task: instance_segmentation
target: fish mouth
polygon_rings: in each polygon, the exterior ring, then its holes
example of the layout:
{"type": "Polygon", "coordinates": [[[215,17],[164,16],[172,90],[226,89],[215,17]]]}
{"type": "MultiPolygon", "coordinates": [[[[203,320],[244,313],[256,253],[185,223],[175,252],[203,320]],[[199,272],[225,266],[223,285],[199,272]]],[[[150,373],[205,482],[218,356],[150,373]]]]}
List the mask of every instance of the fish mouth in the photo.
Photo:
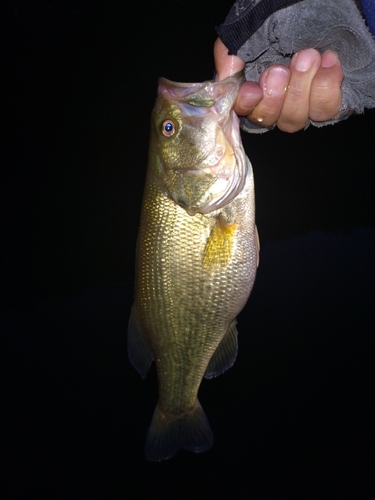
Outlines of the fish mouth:
{"type": "Polygon", "coordinates": [[[208,129],[201,129],[196,138],[193,133],[187,132],[188,139],[195,148],[191,156],[195,157],[191,163],[183,164],[177,161],[175,169],[173,163],[169,165],[169,173],[164,185],[169,196],[191,216],[197,213],[208,214],[220,209],[232,201],[241,191],[245,183],[247,170],[246,156],[242,146],[239,124],[239,119],[233,110],[233,106],[244,78],[243,74],[237,74],[219,82],[209,81],[197,84],[172,82],[163,78],[159,79],[158,94],[178,109],[181,117],[181,130],[183,130],[183,118],[187,120],[190,126],[194,129],[194,123],[208,123],[208,129]],[[212,147],[208,149],[203,137],[207,130],[208,138],[213,141],[212,147]],[[199,140],[203,140],[203,147],[199,148],[199,140]]]}
{"type": "Polygon", "coordinates": [[[222,139],[224,139],[203,162],[184,169],[182,181],[187,198],[179,196],[176,202],[186,210],[189,215],[193,215],[197,213],[208,214],[222,208],[232,201],[242,190],[245,184],[247,169],[246,157],[240,137],[239,126],[239,118],[232,110],[225,126],[222,130],[222,139]],[[191,196],[192,191],[196,193],[195,200],[191,196]]]}
{"type": "Polygon", "coordinates": [[[239,149],[243,150],[240,138],[239,125],[239,120],[235,112],[232,110],[229,116],[219,117],[217,124],[216,141],[210,152],[206,155],[204,159],[199,161],[193,165],[185,167],[184,171],[194,174],[198,174],[203,172],[213,174],[220,178],[229,178],[233,173],[234,165],[238,159],[236,153],[239,149]]]}

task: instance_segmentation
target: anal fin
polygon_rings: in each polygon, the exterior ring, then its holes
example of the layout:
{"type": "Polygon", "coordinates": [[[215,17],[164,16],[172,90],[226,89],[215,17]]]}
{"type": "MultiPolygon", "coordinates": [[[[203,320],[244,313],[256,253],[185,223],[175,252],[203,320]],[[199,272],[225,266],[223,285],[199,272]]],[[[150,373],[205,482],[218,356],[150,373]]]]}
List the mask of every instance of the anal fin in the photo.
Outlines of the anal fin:
{"type": "Polygon", "coordinates": [[[152,354],[147,344],[142,331],[137,320],[134,305],[132,308],[128,326],[128,353],[130,362],[139,373],[143,379],[145,378],[153,360],[152,354]]]}
{"type": "Polygon", "coordinates": [[[236,320],[234,320],[212,356],[205,373],[204,377],[208,379],[213,378],[223,373],[233,365],[237,356],[238,348],[238,340],[237,338],[238,334],[236,326],[236,320]]]}

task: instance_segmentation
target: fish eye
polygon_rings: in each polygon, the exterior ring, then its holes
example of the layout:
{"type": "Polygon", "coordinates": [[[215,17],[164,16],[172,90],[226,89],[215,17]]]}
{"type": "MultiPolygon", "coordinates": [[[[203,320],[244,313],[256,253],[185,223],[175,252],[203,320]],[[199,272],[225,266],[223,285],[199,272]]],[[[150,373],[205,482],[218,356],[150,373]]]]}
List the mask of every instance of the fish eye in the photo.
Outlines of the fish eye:
{"type": "Polygon", "coordinates": [[[162,124],[161,130],[163,135],[166,137],[170,137],[174,135],[176,131],[176,128],[173,121],[169,119],[166,119],[162,124]]]}

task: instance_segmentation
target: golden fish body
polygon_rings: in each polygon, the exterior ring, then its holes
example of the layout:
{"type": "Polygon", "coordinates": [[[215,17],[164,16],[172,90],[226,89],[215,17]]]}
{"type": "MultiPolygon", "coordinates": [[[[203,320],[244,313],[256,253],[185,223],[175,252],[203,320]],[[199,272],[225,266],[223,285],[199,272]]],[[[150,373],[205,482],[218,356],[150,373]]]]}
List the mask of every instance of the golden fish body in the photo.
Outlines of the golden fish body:
{"type": "Polygon", "coordinates": [[[152,115],[149,161],[138,242],[135,299],[129,324],[128,341],[130,360],[144,378],[153,359],[156,363],[159,386],[158,402],[146,441],[146,457],[151,460],[161,460],[171,457],[180,449],[198,452],[211,448],[213,437],[206,417],[196,397],[203,376],[210,378],[218,375],[233,365],[237,352],[236,317],[246,303],[255,278],[258,259],[258,244],[255,223],[254,189],[251,165],[243,150],[240,137],[238,119],[232,109],[242,78],[237,75],[220,82],[205,82],[201,84],[178,84],[160,78],[158,97],[152,115]]]}

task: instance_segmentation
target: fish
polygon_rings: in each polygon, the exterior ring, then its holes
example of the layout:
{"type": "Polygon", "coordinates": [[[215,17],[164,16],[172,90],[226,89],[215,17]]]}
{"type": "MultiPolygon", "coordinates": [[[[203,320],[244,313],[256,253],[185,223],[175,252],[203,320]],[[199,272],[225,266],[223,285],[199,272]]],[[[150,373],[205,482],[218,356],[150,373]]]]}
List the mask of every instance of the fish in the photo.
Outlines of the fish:
{"type": "Polygon", "coordinates": [[[197,396],[202,379],[216,377],[231,367],[236,359],[238,347],[236,317],[245,305],[252,289],[259,260],[259,240],[255,222],[254,185],[252,167],[242,145],[239,120],[233,108],[243,78],[243,74],[236,74],[221,81],[206,81],[202,83],[181,83],[159,78],[157,98],[152,112],[148,163],[137,244],[134,300],[128,327],[128,355],[131,363],[144,379],[152,362],[156,364],[158,383],[158,400],[146,438],[145,455],[149,461],[160,461],[173,457],[180,449],[197,453],[208,450],[213,445],[213,433],[197,396]]]}

